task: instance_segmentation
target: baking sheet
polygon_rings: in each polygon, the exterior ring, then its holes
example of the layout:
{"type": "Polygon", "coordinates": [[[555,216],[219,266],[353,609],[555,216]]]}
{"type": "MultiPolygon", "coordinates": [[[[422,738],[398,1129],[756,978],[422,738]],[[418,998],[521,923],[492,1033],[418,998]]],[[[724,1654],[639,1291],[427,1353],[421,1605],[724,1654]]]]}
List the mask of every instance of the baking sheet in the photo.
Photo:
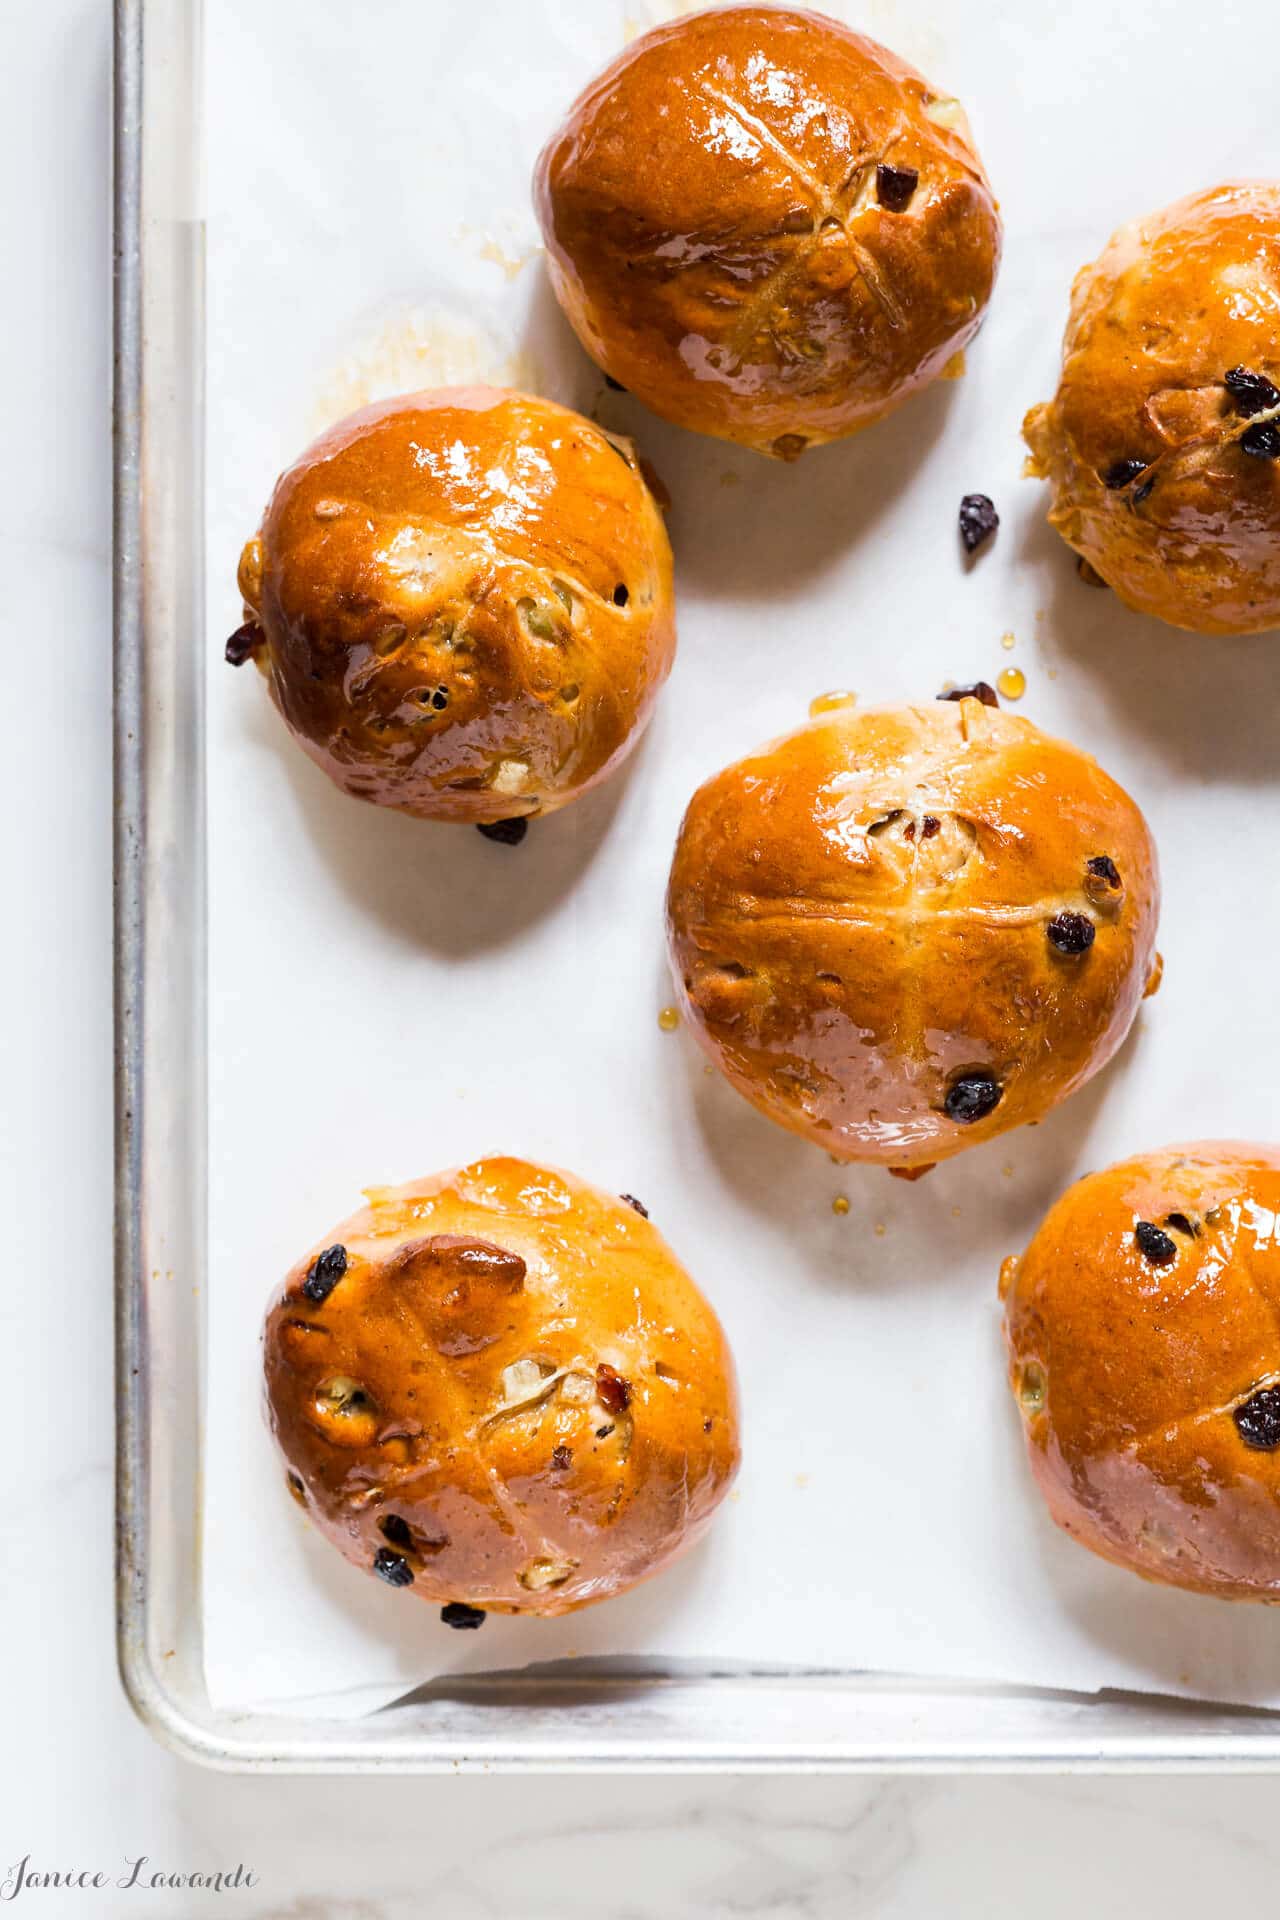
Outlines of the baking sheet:
{"type": "Polygon", "coordinates": [[[1081,586],[1021,466],[1021,413],[1051,391],[1071,275],[1120,221],[1224,176],[1280,172],[1280,134],[1260,95],[1195,88],[1195,144],[1179,132],[1196,72],[1221,69],[1224,33],[1263,27],[1262,8],[1084,2],[1052,19],[1012,1],[899,0],[830,9],[887,41],[965,101],[1004,208],[1007,252],[994,306],[966,369],[863,437],[783,467],[665,426],[605,387],[561,320],[543,277],[527,184],[539,145],[579,87],[635,32],[675,9],[574,0],[489,0],[483,5],[206,0],[207,88],[210,1236],[204,1538],[205,1659],[213,1704],[365,1712],[436,1674],[572,1657],[871,1670],[1079,1689],[1134,1688],[1280,1706],[1280,1618],[1144,1586],[1057,1536],[1032,1491],[1003,1374],[995,1277],[1058,1191],[1083,1170],[1172,1138],[1275,1133],[1277,901],[1260,882],[1277,834],[1275,636],[1225,643],[1172,632],[1081,586]],[[757,1117],[656,1014],[669,998],[660,919],[666,868],[683,804],[706,774],[802,718],[814,693],[847,686],[869,702],[918,698],[1013,663],[1029,682],[1019,711],[1091,749],[1144,806],[1163,852],[1165,982],[1116,1064],[1043,1125],[971,1151],[913,1186],[831,1161],[757,1117]],[[261,1417],[258,1331],[266,1296],[298,1252],[359,1203],[361,1186],[394,1182],[497,1150],[546,1159],[640,1198],[720,1311],[740,1362],[745,1468],[709,1539],[673,1571],[625,1598],[555,1622],[490,1621],[469,1636],[341,1563],[290,1502],[261,1417]],[[520,382],[634,434],[671,489],[681,651],[649,736],[620,779],[502,849],[465,830],[403,820],[342,798],[287,740],[256,677],[221,664],[221,640],[240,620],[234,565],[278,472],[322,424],[371,396],[475,376],[520,382]],[[1004,521],[993,547],[966,573],[954,531],[961,493],[991,492],[1004,521]]]}

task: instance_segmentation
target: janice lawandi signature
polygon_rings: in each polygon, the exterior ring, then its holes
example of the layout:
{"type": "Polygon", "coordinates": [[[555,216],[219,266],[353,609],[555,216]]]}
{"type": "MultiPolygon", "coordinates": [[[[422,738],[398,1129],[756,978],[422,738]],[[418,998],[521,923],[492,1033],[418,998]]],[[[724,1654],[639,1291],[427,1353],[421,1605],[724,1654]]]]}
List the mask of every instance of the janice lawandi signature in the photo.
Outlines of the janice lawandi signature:
{"type": "Polygon", "coordinates": [[[91,1892],[108,1888],[154,1891],[195,1890],[218,1893],[252,1888],[259,1883],[255,1871],[241,1863],[230,1869],[202,1870],[176,1870],[157,1867],[146,1854],[124,1857],[124,1872],[88,1869],[46,1869],[33,1863],[30,1853],[10,1866],[0,1886],[0,1901],[14,1901],[22,1894],[58,1889],[91,1892]]]}

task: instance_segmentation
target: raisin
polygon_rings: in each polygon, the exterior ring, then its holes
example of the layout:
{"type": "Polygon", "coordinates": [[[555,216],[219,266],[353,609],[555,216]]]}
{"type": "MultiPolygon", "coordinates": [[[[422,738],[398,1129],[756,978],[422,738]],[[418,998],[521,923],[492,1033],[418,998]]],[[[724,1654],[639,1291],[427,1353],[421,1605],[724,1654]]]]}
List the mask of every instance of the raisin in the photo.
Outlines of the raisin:
{"type": "Polygon", "coordinates": [[[414,1581],[414,1574],[403,1556],[386,1548],[379,1548],[375,1554],[373,1562],[373,1571],[385,1582],[393,1587],[402,1588],[412,1585],[414,1581]]]}
{"type": "Polygon", "coordinates": [[[452,1628],[463,1630],[476,1630],[484,1624],[486,1616],[484,1610],[459,1602],[452,1602],[446,1604],[441,1610],[440,1616],[442,1623],[452,1628]]]}
{"type": "Polygon", "coordinates": [[[1146,471],[1148,462],[1135,458],[1127,458],[1115,462],[1101,476],[1104,486],[1110,490],[1119,490],[1127,486],[1139,475],[1146,471]]]}
{"type": "Polygon", "coordinates": [[[528,829],[528,820],[526,816],[519,816],[493,822],[478,823],[478,831],[485,837],[502,845],[513,846],[522,843],[528,829]]]}
{"type": "Polygon", "coordinates": [[[896,166],[882,161],[876,169],[876,193],[879,204],[891,212],[901,212],[908,206],[918,186],[919,174],[917,169],[896,166]]]}
{"type": "Polygon", "coordinates": [[[1239,444],[1244,452],[1257,458],[1272,460],[1280,459],[1280,424],[1258,422],[1249,427],[1241,437],[1239,444]]]}
{"type": "Polygon", "coordinates": [[[1134,1237],[1140,1251],[1152,1265],[1166,1266],[1176,1258],[1177,1248],[1172,1238],[1151,1222],[1140,1220],[1135,1226],[1134,1237]]]}
{"type": "Polygon", "coordinates": [[[999,1082],[990,1073],[975,1071],[959,1075],[950,1086],[944,1099],[944,1109],[949,1118],[961,1124],[972,1124],[984,1118],[993,1111],[1001,1099],[1003,1090],[999,1082]]]}
{"type": "Polygon", "coordinates": [[[1246,418],[1267,410],[1280,406],[1280,392],[1268,378],[1237,365],[1225,373],[1224,382],[1235,402],[1235,412],[1246,418]]]}
{"type": "Polygon", "coordinates": [[[602,1440],[612,1435],[615,1429],[613,1424],[605,1424],[595,1430],[595,1438],[602,1440]]]}
{"type": "Polygon", "coordinates": [[[1074,957],[1084,954],[1093,944],[1096,934],[1094,923],[1086,916],[1077,912],[1063,911],[1054,916],[1047,924],[1046,931],[1049,941],[1058,952],[1074,957]]]}
{"type": "Polygon", "coordinates": [[[262,629],[254,622],[247,622],[229,637],[225,646],[225,659],[228,664],[238,667],[246,663],[257,651],[263,640],[262,629]]]}
{"type": "Polygon", "coordinates": [[[1201,1229],[1199,1223],[1181,1211],[1175,1211],[1166,1216],[1165,1225],[1172,1227],[1189,1237],[1194,1238],[1199,1236],[1201,1229]]]}
{"type": "Polygon", "coordinates": [[[1134,506],[1142,504],[1153,491],[1156,478],[1152,475],[1136,486],[1130,500],[1134,506]]]}
{"type": "Polygon", "coordinates": [[[959,527],[961,539],[966,552],[972,554],[995,532],[999,525],[999,515],[991,499],[986,495],[975,493],[963,496],[959,511],[959,527]]]}
{"type": "Polygon", "coordinates": [[[923,817],[921,824],[921,838],[930,839],[940,831],[941,821],[935,816],[927,814],[923,817]]]}
{"type": "Polygon", "coordinates": [[[618,1414],[626,1410],[630,1403],[631,1389],[629,1381],[604,1362],[598,1364],[596,1371],[596,1393],[601,1403],[610,1413],[618,1414]]]}
{"type": "Polygon", "coordinates": [[[554,1448],[551,1455],[551,1468],[558,1471],[568,1470],[572,1463],[572,1449],[566,1444],[561,1443],[554,1448]]]}
{"type": "Polygon", "coordinates": [[[935,697],[939,700],[958,701],[967,698],[975,698],[988,707],[998,708],[999,702],[995,690],[985,681],[976,682],[947,689],[935,697]]]}
{"type": "Polygon", "coordinates": [[[1246,1446],[1255,1450],[1273,1450],[1280,1446],[1280,1388],[1262,1388],[1233,1411],[1233,1418],[1241,1438],[1246,1446]]]}
{"type": "Polygon", "coordinates": [[[347,1271],[348,1261],[345,1246],[337,1244],[325,1250],[314,1261],[304,1280],[301,1290],[306,1297],[317,1304],[323,1304],[347,1271]]]}
{"type": "Polygon", "coordinates": [[[614,604],[621,608],[627,606],[629,599],[629,592],[624,583],[618,583],[613,590],[612,599],[614,604]]]}
{"type": "Polygon", "coordinates": [[[408,1549],[412,1544],[411,1532],[407,1522],[399,1514],[389,1514],[382,1517],[379,1523],[380,1530],[385,1538],[395,1546],[408,1549]]]}
{"type": "Polygon", "coordinates": [[[1120,888],[1121,880],[1118,868],[1110,855],[1091,856],[1086,862],[1086,871],[1089,876],[1102,881],[1110,888],[1120,888]]]}
{"type": "Polygon", "coordinates": [[[631,1194],[625,1193],[619,1197],[644,1218],[649,1218],[649,1212],[647,1208],[641,1201],[631,1194]]]}

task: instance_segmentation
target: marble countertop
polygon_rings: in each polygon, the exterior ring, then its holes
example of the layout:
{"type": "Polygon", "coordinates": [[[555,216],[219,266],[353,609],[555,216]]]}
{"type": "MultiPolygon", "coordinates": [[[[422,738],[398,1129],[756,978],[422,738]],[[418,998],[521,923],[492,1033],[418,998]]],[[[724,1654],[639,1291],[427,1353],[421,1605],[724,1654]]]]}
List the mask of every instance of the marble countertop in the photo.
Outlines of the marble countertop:
{"type": "Polygon", "coordinates": [[[9,373],[0,526],[7,569],[6,649],[27,675],[21,709],[12,689],[2,777],[9,900],[2,1184],[18,1256],[0,1300],[0,1324],[11,1359],[3,1600],[5,1711],[0,1866],[101,1875],[111,1884],[69,1892],[22,1886],[11,1908],[62,1916],[233,1913],[247,1920],[534,1920],[534,1916],[925,1916],[999,1913],[1198,1916],[1224,1891],[1238,1911],[1272,1900],[1280,1860],[1269,1779],[589,1779],[268,1780],[207,1775],[163,1753],[132,1719],[116,1680],[112,1636],[109,372],[109,9],[103,0],[47,0],[7,11],[1,123],[10,271],[1,330],[9,373]],[[233,1873],[238,1865],[254,1878],[219,1895],[148,1888],[151,1873],[233,1873]]]}

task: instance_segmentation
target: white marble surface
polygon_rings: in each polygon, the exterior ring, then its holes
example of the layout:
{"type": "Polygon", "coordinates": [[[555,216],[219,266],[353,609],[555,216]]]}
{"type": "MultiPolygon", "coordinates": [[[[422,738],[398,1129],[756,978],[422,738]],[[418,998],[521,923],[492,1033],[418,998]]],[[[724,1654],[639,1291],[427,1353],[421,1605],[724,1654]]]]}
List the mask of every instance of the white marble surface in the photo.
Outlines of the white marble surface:
{"type": "Polygon", "coordinates": [[[7,1286],[0,1290],[0,1333],[7,1353],[4,1553],[0,1565],[4,1736],[0,1775],[0,1872],[29,1853],[33,1866],[119,1875],[128,1855],[176,1872],[248,1865],[257,1884],[219,1896],[145,1891],[23,1892],[11,1906],[51,1916],[234,1913],[251,1920],[529,1920],[542,1916],[911,1916],[1029,1914],[1043,1920],[1200,1916],[1227,1900],[1236,1912],[1272,1903],[1280,1856],[1270,1780],[534,1780],[269,1781],[208,1776],[164,1755],[133,1722],[116,1683],[111,1633],[109,754],[108,85],[109,9],[105,0],[44,0],[5,8],[6,58],[0,66],[0,140],[8,268],[0,322],[6,377],[0,532],[6,570],[5,659],[23,675],[9,687],[1,771],[7,895],[0,1191],[8,1224],[7,1286]]]}

